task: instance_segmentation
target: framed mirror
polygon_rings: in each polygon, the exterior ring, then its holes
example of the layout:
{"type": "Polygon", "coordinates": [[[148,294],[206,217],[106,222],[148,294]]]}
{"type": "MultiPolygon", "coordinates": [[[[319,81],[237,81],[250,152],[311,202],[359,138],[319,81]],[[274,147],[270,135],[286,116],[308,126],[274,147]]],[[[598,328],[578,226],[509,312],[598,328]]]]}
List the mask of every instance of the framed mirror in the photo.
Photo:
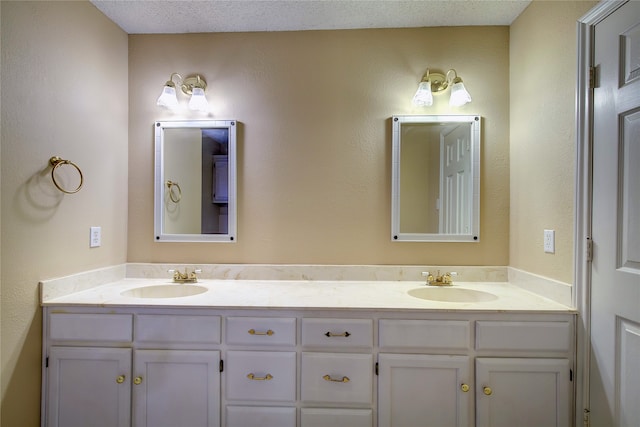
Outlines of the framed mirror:
{"type": "Polygon", "coordinates": [[[479,242],[480,174],[480,139],[481,117],[472,115],[458,116],[436,115],[402,116],[392,116],[392,213],[391,236],[393,241],[440,242],[479,242]]]}
{"type": "Polygon", "coordinates": [[[235,242],[237,229],[236,220],[237,205],[236,188],[236,121],[222,121],[208,120],[206,121],[159,121],[155,123],[155,181],[154,204],[154,240],[160,242],[235,242]]]}

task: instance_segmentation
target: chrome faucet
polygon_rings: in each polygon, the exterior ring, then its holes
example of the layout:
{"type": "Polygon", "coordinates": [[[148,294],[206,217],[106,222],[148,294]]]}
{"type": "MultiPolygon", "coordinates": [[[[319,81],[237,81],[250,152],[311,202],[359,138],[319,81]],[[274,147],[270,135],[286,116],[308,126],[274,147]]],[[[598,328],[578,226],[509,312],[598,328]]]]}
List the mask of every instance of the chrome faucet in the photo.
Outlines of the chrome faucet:
{"type": "Polygon", "coordinates": [[[177,269],[171,269],[167,271],[173,274],[173,281],[177,283],[193,283],[197,282],[197,273],[201,273],[201,269],[195,269],[189,273],[186,267],[183,274],[177,269]]]}
{"type": "Polygon", "coordinates": [[[453,285],[452,276],[457,276],[457,272],[446,272],[441,275],[438,269],[435,276],[429,272],[422,272],[422,276],[427,278],[427,285],[434,286],[449,286],[453,285]]]}

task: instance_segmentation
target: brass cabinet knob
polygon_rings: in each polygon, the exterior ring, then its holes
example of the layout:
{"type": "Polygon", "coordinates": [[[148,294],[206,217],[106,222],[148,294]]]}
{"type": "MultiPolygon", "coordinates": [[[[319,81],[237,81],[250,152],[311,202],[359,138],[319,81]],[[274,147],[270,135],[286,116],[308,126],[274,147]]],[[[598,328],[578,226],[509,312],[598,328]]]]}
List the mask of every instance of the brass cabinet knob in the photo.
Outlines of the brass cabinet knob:
{"type": "Polygon", "coordinates": [[[120,384],[124,383],[125,379],[125,376],[123,375],[121,375],[117,377],[116,382],[116,383],[120,384]]]}
{"type": "Polygon", "coordinates": [[[138,385],[142,383],[142,377],[136,377],[133,382],[134,382],[134,384],[138,385]]]}
{"type": "Polygon", "coordinates": [[[461,390],[466,393],[467,392],[468,392],[470,388],[468,384],[461,384],[461,390]]]}
{"type": "Polygon", "coordinates": [[[491,395],[492,393],[492,389],[490,387],[486,386],[484,386],[483,389],[483,393],[486,395],[491,395]]]}

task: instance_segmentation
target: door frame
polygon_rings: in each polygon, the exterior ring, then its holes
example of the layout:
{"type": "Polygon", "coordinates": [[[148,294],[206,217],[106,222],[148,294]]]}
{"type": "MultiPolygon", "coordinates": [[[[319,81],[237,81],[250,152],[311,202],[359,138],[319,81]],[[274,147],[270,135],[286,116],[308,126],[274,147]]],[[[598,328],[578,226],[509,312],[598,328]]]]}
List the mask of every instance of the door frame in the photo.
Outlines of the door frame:
{"type": "Polygon", "coordinates": [[[577,75],[576,98],[576,171],[574,241],[574,284],[572,298],[573,305],[578,309],[575,388],[576,409],[576,427],[589,419],[590,395],[589,373],[591,344],[591,279],[592,187],[593,133],[593,91],[590,83],[592,79],[597,83],[597,73],[591,71],[594,61],[594,42],[595,26],[627,2],[628,0],[622,1],[602,1],[577,21],[577,75]]]}

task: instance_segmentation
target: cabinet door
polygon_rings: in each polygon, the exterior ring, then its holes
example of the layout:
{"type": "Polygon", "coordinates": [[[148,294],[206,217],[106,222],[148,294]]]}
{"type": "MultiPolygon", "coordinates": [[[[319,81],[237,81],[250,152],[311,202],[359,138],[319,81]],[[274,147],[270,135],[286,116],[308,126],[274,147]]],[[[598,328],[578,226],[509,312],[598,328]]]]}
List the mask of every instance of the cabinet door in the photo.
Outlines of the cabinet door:
{"type": "Polygon", "coordinates": [[[472,391],[469,358],[465,356],[379,354],[378,427],[401,427],[434,426],[468,427],[472,419],[469,415],[472,391]]]}
{"type": "Polygon", "coordinates": [[[216,351],[148,350],[138,350],[134,352],[133,387],[133,414],[135,427],[174,427],[178,426],[201,427],[220,427],[220,374],[219,369],[220,353],[216,351]]]}
{"type": "Polygon", "coordinates": [[[54,427],[123,427],[130,426],[131,349],[75,347],[52,347],[49,353],[47,400],[47,427],[54,427]]]}
{"type": "Polygon", "coordinates": [[[510,426],[529,427],[565,427],[570,425],[570,414],[571,396],[569,363],[568,359],[502,358],[476,358],[476,404],[477,426],[505,427],[510,426]]]}

